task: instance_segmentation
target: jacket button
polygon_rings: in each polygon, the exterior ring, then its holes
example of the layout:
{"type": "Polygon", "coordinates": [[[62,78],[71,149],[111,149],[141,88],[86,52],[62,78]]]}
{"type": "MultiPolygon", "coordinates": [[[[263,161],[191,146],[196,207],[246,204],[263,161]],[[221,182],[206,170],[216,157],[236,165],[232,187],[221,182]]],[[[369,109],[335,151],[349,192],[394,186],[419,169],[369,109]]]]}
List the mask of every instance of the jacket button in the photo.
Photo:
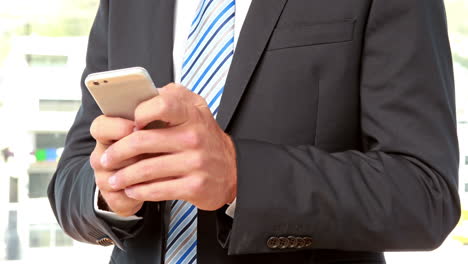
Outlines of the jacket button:
{"type": "Polygon", "coordinates": [[[96,240],[96,242],[98,245],[105,246],[109,246],[114,245],[114,241],[107,237],[106,237],[96,240]]]}
{"type": "Polygon", "coordinates": [[[288,238],[284,237],[279,237],[279,248],[281,249],[285,249],[289,247],[290,243],[288,238]]]}
{"type": "Polygon", "coordinates": [[[289,248],[296,248],[298,243],[297,238],[293,236],[288,236],[289,244],[289,248]]]}
{"type": "Polygon", "coordinates": [[[307,248],[311,248],[312,244],[312,238],[308,237],[305,237],[303,238],[305,242],[304,247],[307,248]]]}
{"type": "Polygon", "coordinates": [[[300,249],[303,248],[304,248],[305,244],[305,240],[301,237],[297,237],[296,240],[297,238],[297,244],[296,248],[300,249]]]}
{"type": "Polygon", "coordinates": [[[267,244],[268,248],[275,249],[279,247],[280,243],[280,241],[278,237],[271,237],[267,240],[267,244]]]}

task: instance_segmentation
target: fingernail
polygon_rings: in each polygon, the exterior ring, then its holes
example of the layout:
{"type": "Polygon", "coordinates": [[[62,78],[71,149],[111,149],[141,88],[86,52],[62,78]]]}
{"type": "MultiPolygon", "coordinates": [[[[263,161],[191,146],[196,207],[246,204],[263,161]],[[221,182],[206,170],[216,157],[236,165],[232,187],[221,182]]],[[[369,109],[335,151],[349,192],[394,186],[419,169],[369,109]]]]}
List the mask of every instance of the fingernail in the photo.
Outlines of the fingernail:
{"type": "Polygon", "coordinates": [[[135,193],[133,189],[132,188],[129,188],[125,189],[125,191],[126,195],[130,198],[135,198],[135,193]]]}
{"type": "Polygon", "coordinates": [[[106,153],[104,153],[101,158],[100,161],[103,166],[107,166],[108,162],[108,158],[106,153]]]}
{"type": "Polygon", "coordinates": [[[108,181],[109,185],[113,188],[116,189],[117,185],[117,177],[114,175],[110,177],[108,181]]]}

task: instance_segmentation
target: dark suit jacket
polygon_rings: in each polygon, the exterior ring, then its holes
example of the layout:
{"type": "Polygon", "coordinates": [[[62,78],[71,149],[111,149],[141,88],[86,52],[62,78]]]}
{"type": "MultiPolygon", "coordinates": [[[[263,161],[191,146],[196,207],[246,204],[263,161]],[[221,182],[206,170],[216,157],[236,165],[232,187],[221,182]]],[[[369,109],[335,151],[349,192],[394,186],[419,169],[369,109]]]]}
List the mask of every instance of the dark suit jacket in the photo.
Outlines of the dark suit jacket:
{"type": "MultiPolygon", "coordinates": [[[[457,222],[460,212],[457,187],[458,157],[452,64],[442,0],[254,0],[243,26],[228,77],[217,120],[222,128],[231,135],[236,145],[238,162],[238,198],[234,221],[224,214],[225,207],[215,212],[199,212],[198,263],[383,263],[382,250],[430,250],[439,246],[457,222]],[[310,245],[301,248],[282,248],[274,237],[311,237],[310,245]]],[[[90,124],[101,112],[84,86],[82,104],[68,136],[65,150],[49,189],[49,197],[57,219],[65,231],[75,239],[103,245],[116,243],[111,263],[157,263],[163,259],[169,202],[146,203],[140,214],[145,218],[139,222],[120,223],[107,222],[97,217],[93,209],[94,177],[88,160],[96,141],[89,134],[90,124]]],[[[172,81],[173,0],[102,0],[90,37],[85,75],[94,72],[141,65],[147,69],[159,87],[172,81]]]]}

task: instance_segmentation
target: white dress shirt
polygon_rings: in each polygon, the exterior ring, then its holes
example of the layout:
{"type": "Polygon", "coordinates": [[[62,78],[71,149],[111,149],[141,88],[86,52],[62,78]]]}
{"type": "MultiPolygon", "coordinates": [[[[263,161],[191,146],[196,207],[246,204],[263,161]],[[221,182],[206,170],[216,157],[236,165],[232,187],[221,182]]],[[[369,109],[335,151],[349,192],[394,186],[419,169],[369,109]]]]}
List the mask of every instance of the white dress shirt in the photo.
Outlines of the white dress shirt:
{"type": "MultiPolygon", "coordinates": [[[[173,63],[174,79],[176,83],[180,83],[182,68],[182,64],[185,53],[185,46],[193,18],[194,18],[198,7],[203,0],[174,0],[175,2],[174,31],[173,58],[173,63]]],[[[251,4],[252,0],[236,0],[235,6],[236,6],[234,33],[234,48],[235,48],[244,22],[251,4]]],[[[99,190],[96,188],[94,200],[94,209],[98,215],[104,218],[119,220],[130,220],[141,219],[141,217],[134,216],[126,217],[121,217],[114,213],[102,210],[98,208],[98,198],[99,190]]],[[[234,213],[236,202],[234,201],[228,208],[225,213],[234,218],[234,213]]]]}

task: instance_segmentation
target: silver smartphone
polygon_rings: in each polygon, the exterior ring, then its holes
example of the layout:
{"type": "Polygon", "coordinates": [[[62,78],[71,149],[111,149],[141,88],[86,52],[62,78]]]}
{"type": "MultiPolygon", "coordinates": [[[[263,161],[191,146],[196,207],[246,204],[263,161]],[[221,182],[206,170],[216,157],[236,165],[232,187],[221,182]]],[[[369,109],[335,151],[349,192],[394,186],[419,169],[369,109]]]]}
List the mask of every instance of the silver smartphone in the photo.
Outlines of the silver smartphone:
{"type": "Polygon", "coordinates": [[[86,86],[104,115],[112,117],[119,117],[134,121],[134,113],[137,106],[144,101],[148,100],[158,95],[157,90],[148,72],[142,66],[95,73],[88,75],[84,82],[86,86]]]}

